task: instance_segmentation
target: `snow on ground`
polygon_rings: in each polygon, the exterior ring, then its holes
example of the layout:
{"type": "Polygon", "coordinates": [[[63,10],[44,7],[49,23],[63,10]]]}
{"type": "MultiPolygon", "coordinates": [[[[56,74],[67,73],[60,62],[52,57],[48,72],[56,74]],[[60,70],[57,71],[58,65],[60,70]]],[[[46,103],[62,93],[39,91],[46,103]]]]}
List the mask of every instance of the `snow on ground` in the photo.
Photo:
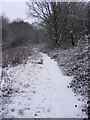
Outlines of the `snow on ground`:
{"type": "MultiPolygon", "coordinates": [[[[0,89],[0,119],[2,116],[2,93],[0,89]]],[[[0,77],[1,79],[1,76],[2,68],[0,66],[0,77]]],[[[2,80],[0,80],[0,81],[1,81],[2,80]]]]}
{"type": "Polygon", "coordinates": [[[11,68],[7,71],[12,82],[12,85],[13,91],[10,98],[10,103],[5,105],[2,106],[4,106],[3,117],[6,118],[13,118],[11,117],[18,118],[83,118],[87,117],[85,113],[83,112],[82,111],[82,104],[83,106],[84,102],[77,99],[80,97],[74,95],[74,94],[70,88],[67,88],[67,86],[71,80],[71,77],[65,76],[62,73],[58,66],[56,61],[53,60],[45,54],[41,53],[35,53],[37,54],[30,59],[28,59],[27,64],[23,65],[19,65],[13,68],[11,68]],[[43,64],[38,64],[38,61],[40,61],[40,59],[43,59],[43,64]],[[34,57],[37,56],[39,57],[34,57]]]}

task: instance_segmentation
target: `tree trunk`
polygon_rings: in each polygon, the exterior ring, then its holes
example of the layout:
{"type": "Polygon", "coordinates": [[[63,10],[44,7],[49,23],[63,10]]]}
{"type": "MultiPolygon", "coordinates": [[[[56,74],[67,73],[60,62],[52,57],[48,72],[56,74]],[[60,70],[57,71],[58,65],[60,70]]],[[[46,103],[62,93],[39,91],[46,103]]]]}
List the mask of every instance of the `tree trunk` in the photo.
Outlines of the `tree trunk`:
{"type": "Polygon", "coordinates": [[[75,45],[73,32],[72,30],[70,33],[72,46],[74,46],[75,45]]]}

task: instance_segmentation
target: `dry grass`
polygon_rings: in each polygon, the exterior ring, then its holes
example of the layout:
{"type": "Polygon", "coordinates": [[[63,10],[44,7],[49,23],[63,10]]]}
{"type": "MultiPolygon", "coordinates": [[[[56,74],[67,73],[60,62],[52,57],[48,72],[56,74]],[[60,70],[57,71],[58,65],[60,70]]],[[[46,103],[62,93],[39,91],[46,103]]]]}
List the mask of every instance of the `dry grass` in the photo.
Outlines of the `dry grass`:
{"type": "Polygon", "coordinates": [[[30,48],[23,47],[20,47],[16,48],[11,48],[3,49],[2,52],[2,67],[8,67],[6,66],[11,65],[15,66],[16,65],[24,63],[22,62],[24,61],[30,56],[32,55],[32,49],[30,48]]]}

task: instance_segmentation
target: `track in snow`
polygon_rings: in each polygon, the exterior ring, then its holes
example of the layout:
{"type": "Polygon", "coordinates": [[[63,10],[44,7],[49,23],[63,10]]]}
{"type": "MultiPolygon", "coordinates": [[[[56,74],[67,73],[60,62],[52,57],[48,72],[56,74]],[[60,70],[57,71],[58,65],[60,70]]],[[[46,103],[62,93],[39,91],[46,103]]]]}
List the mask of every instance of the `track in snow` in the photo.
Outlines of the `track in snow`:
{"type": "Polygon", "coordinates": [[[13,92],[10,99],[11,102],[9,104],[5,105],[5,109],[3,113],[3,117],[8,118],[13,118],[11,117],[18,118],[83,118],[87,117],[85,113],[83,111],[82,113],[81,107],[83,104],[83,102],[82,101],[78,101],[78,97],[74,95],[74,94],[70,88],[67,88],[67,86],[71,80],[71,77],[65,76],[62,73],[58,66],[56,61],[52,60],[47,54],[39,53],[38,54],[36,53],[38,56],[38,58],[34,56],[30,59],[27,61],[27,64],[18,66],[13,68],[10,68],[8,72],[10,75],[13,82],[13,87],[12,85],[13,91],[13,92]],[[37,61],[41,60],[39,59],[43,59],[43,64],[37,64],[37,61]],[[76,107],[74,106],[77,105],[76,107]]]}

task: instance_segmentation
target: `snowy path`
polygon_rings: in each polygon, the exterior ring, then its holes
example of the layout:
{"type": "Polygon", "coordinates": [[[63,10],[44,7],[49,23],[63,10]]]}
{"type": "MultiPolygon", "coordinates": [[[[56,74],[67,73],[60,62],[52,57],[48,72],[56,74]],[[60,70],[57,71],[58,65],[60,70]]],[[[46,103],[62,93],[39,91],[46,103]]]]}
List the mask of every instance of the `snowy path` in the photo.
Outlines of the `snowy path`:
{"type": "Polygon", "coordinates": [[[27,63],[27,64],[18,66],[9,70],[8,71],[13,81],[13,92],[10,99],[10,104],[6,105],[6,107],[3,115],[5,115],[2,117],[11,118],[11,117],[18,118],[82,118],[86,117],[86,115],[83,111],[82,113],[81,107],[83,103],[82,101],[78,101],[78,97],[76,96],[74,96],[74,94],[70,88],[67,88],[68,83],[71,79],[70,77],[64,76],[63,75],[58,66],[56,61],[53,60],[45,54],[39,53],[38,61],[39,59],[43,59],[43,64],[37,64],[37,58],[33,58],[32,60],[29,59],[27,63]],[[77,105],[76,107],[74,106],[77,105]]]}

